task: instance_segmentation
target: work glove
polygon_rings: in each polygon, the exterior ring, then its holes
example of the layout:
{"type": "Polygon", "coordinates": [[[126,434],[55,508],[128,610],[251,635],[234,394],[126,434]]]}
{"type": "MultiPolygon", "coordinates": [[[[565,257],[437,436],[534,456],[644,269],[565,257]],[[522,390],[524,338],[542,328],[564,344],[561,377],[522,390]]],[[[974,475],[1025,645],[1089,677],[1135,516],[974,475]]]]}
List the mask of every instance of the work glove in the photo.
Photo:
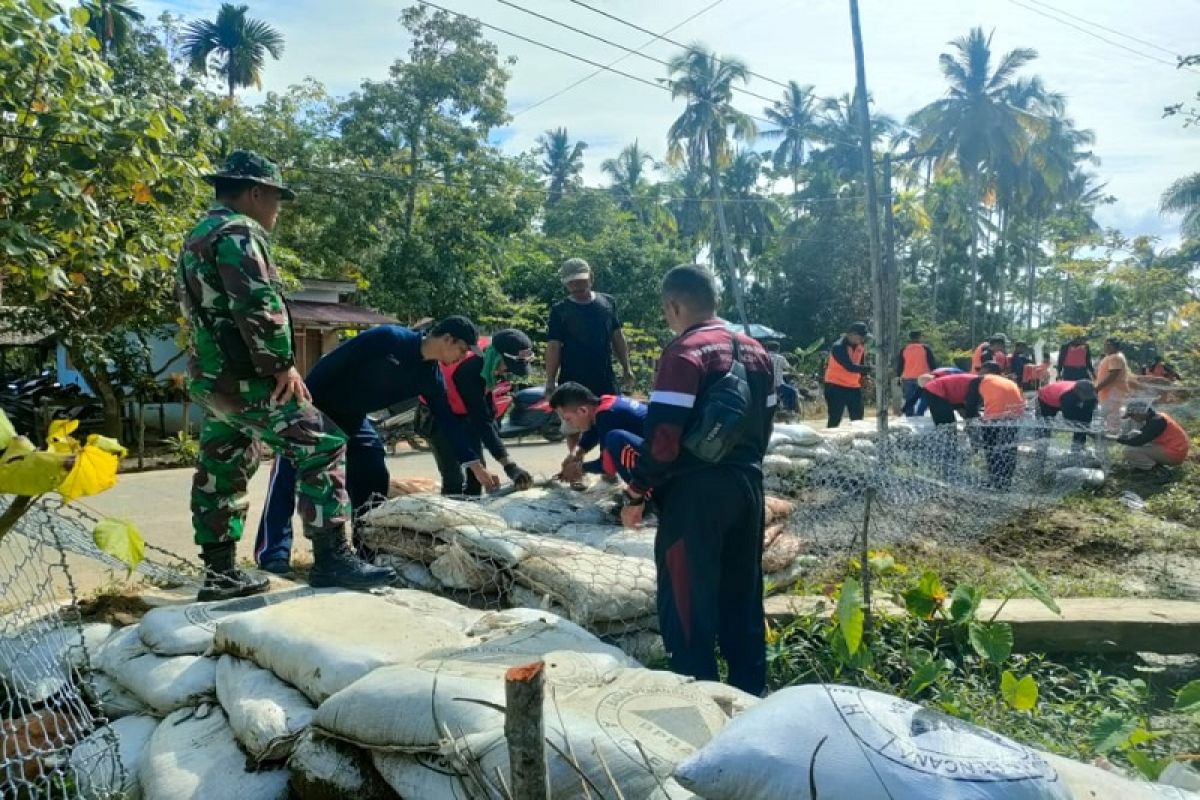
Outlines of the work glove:
{"type": "Polygon", "coordinates": [[[517,490],[525,490],[531,488],[533,484],[533,476],[528,472],[515,463],[510,463],[504,466],[504,470],[506,474],[513,482],[517,490]]]}

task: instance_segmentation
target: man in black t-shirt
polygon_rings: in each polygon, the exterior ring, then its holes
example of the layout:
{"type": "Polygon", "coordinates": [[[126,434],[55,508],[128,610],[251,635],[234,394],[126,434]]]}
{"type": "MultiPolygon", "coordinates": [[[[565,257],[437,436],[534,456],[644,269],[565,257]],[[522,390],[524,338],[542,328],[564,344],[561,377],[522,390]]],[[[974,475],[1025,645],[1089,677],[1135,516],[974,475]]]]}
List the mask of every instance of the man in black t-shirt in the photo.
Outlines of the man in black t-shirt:
{"type": "Polygon", "coordinates": [[[571,381],[581,384],[598,396],[617,394],[617,388],[612,362],[614,351],[623,369],[622,385],[627,391],[632,387],[633,377],[629,361],[628,348],[615,302],[611,296],[594,292],[592,271],[587,262],[579,257],[565,261],[560,270],[560,278],[568,292],[569,297],[553,306],[549,320],[545,363],[546,371],[546,397],[550,396],[559,383],[571,381]]]}

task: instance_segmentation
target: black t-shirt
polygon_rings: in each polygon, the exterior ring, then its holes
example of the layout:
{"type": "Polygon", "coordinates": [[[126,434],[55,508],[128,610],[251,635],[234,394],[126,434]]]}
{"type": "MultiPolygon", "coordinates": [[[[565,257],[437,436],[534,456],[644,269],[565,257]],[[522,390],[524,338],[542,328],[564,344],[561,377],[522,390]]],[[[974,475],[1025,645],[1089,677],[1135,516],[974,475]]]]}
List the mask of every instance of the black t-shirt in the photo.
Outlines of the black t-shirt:
{"type": "Polygon", "coordinates": [[[561,364],[558,383],[574,381],[582,384],[598,395],[616,393],[615,375],[612,364],[612,333],[622,327],[613,298],[607,294],[594,293],[592,302],[584,304],[567,298],[553,306],[550,314],[547,339],[562,343],[561,364]]]}

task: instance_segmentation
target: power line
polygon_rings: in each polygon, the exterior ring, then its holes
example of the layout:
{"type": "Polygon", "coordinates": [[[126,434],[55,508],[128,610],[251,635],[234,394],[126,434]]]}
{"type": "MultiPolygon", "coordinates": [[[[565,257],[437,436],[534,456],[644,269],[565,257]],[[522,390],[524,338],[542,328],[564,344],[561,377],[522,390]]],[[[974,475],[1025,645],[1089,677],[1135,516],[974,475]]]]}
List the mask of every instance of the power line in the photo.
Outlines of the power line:
{"type": "MultiPolygon", "coordinates": [[[[1119,49],[1146,59],[1169,66],[1173,69],[1177,69],[1179,65],[1175,62],[1170,61],[1112,40],[1046,11],[1026,4],[1020,0],[1009,0],[1010,3],[1074,29],[1082,33],[1119,49]]],[[[1189,67],[1191,71],[1200,72],[1189,67]]]]}
{"type": "MultiPolygon", "coordinates": [[[[519,5],[509,0],[495,0],[501,4],[594,40],[623,51],[628,55],[635,55],[670,69],[670,62],[666,60],[641,52],[637,49],[630,48],[606,38],[519,5]]],[[[759,94],[743,87],[732,86],[731,89],[768,103],[775,103],[776,99],[759,94]]]]}
{"type": "MultiPolygon", "coordinates": [[[[520,116],[557,98],[604,72],[604,69],[597,69],[546,97],[514,113],[513,118],[520,116]]],[[[671,27],[640,45],[636,50],[640,51],[660,40],[667,34],[672,32],[702,15],[724,2],[726,0],[715,0],[713,2],[671,27]]],[[[629,52],[608,63],[607,67],[614,66],[629,57],[629,52]]]]}
{"type": "Polygon", "coordinates": [[[1097,28],[1168,54],[1177,59],[1183,58],[1181,54],[1150,41],[1139,38],[1123,31],[1106,26],[1077,15],[1039,0],[1028,0],[1034,4],[1055,12],[1063,16],[1071,18],[1097,28]]]}

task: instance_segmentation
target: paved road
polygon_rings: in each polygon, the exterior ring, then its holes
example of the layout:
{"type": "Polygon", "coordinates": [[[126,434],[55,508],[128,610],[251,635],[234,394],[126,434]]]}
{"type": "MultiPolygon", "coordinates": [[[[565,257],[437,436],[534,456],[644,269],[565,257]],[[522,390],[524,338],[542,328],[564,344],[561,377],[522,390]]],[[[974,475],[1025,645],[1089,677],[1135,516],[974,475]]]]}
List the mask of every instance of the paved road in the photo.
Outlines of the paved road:
{"type": "MultiPolygon", "coordinates": [[[[128,519],[136,523],[148,542],[195,560],[198,551],[192,540],[188,503],[192,469],[170,469],[121,476],[116,487],[102,495],[87,499],[87,506],[100,514],[128,519]]],[[[540,440],[527,440],[526,444],[509,444],[511,457],[536,476],[548,476],[556,471],[565,453],[565,444],[550,444],[540,440]]],[[[252,558],[254,531],[262,509],[269,476],[269,464],[264,463],[250,484],[249,493],[250,509],[246,535],[239,545],[239,557],[252,558]]],[[[396,477],[438,477],[433,457],[427,453],[406,452],[388,457],[389,471],[396,477]]],[[[111,583],[113,576],[102,566],[86,558],[71,558],[72,574],[84,594],[111,583]]],[[[307,541],[301,537],[298,546],[308,551],[307,541]]]]}

